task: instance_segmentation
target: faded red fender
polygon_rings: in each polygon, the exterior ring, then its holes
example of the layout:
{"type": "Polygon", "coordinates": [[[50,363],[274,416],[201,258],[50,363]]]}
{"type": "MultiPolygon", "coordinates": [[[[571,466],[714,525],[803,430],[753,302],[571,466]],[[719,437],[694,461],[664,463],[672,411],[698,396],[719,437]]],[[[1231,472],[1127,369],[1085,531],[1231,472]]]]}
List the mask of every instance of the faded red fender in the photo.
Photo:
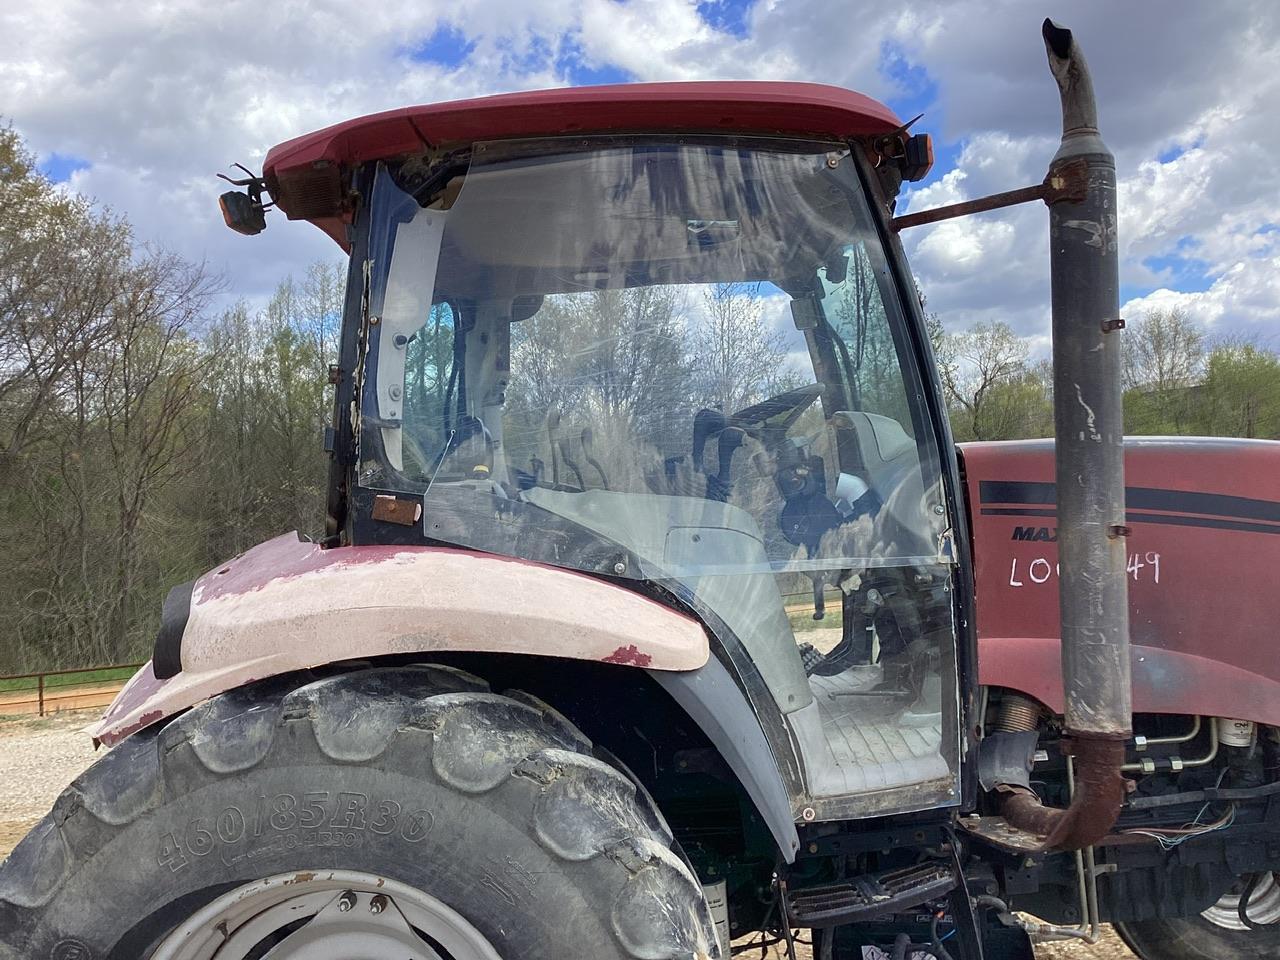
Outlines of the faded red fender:
{"type": "Polygon", "coordinates": [[[701,623],[636,593],[581,574],[524,561],[453,549],[398,546],[368,546],[325,549],[289,534],[264,543],[196,580],[181,644],[181,673],[159,681],[149,663],[131,680],[89,733],[97,740],[110,746],[132,733],[216,695],[255,680],[347,659],[447,651],[516,653],[623,664],[657,670],[686,671],[702,667],[710,657],[707,637],[701,623]]]}

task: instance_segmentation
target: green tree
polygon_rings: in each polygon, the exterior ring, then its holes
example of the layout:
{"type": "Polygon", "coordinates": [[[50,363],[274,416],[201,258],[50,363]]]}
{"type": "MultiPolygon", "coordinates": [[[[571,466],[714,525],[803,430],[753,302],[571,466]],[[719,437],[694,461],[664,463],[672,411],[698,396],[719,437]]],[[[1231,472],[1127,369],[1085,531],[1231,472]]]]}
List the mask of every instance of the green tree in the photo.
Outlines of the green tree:
{"type": "Polygon", "coordinates": [[[262,539],[293,529],[321,533],[326,466],[319,444],[333,403],[324,368],[336,355],[344,276],[338,264],[316,263],[300,278],[286,278],[261,311],[238,306],[211,320],[208,309],[218,286],[199,266],[134,243],[127,222],[47,181],[13,129],[0,129],[0,482],[0,547],[6,559],[6,576],[0,584],[0,611],[10,631],[0,650],[0,672],[36,667],[81,666],[147,656],[165,592],[262,539]]]}
{"type": "Polygon", "coordinates": [[[29,442],[22,456],[22,470],[9,478],[10,506],[20,509],[25,526],[5,551],[20,562],[13,602],[20,636],[45,662],[110,663],[132,656],[140,636],[153,631],[165,582],[159,578],[176,571],[163,537],[171,528],[165,495],[176,478],[182,475],[201,437],[195,410],[204,360],[190,333],[207,300],[210,285],[200,269],[175,258],[152,254],[132,264],[122,277],[119,293],[105,311],[110,332],[93,352],[76,358],[59,380],[58,401],[40,414],[40,440],[29,442]]]}
{"type": "Polygon", "coordinates": [[[1251,438],[1280,439],[1280,355],[1255,343],[1242,340],[1219,342],[1210,352],[1205,363],[1205,375],[1196,404],[1199,414],[1198,429],[1206,434],[1251,438]]]}
{"type": "Polygon", "coordinates": [[[958,440],[993,440],[1041,436],[1052,433],[1051,379],[1044,365],[1030,366],[1027,344],[1006,323],[985,321],[959,333],[938,332],[935,347],[940,376],[951,408],[953,429],[958,440]]]}
{"type": "Polygon", "coordinates": [[[1180,307],[1169,310],[1153,311],[1129,324],[1123,335],[1126,432],[1133,434],[1182,434],[1189,429],[1196,403],[1192,387],[1200,379],[1204,356],[1204,335],[1198,325],[1180,307]]]}
{"type": "Polygon", "coordinates": [[[184,477],[183,509],[193,527],[202,531],[204,569],[268,538],[295,529],[310,535],[322,534],[327,461],[321,450],[324,428],[331,418],[332,394],[327,382],[327,362],[335,357],[342,292],[329,265],[314,265],[301,283],[285,277],[263,309],[254,313],[243,303],[228,309],[207,327],[200,344],[210,364],[198,399],[206,437],[198,454],[200,467],[184,477]]]}

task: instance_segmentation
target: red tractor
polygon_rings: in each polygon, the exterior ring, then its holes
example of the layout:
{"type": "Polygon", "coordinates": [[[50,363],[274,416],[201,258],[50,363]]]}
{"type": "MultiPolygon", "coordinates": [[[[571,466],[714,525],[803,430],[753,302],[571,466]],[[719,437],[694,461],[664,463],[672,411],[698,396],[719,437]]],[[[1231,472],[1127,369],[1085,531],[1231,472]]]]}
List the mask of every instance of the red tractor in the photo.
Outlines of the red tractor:
{"type": "MultiPolygon", "coordinates": [[[[1084,857],[1085,867],[1052,878],[1040,871],[1025,889],[1004,889],[1022,909],[1061,921],[1110,919],[1140,958],[1280,957],[1280,895],[1275,872],[1280,809],[1280,667],[1275,658],[1274,625],[1280,604],[1272,585],[1280,561],[1279,442],[1196,438],[1130,438],[1125,446],[1127,555],[1134,731],[1122,770],[1132,786],[1116,826],[1084,857]]],[[[1028,777],[1040,794],[1061,796],[1069,783],[1051,745],[1059,739],[1064,704],[1059,659],[1059,622],[1051,602],[1061,575],[1051,440],[961,445],[975,565],[983,733],[988,741],[1021,737],[1049,750],[1028,777]]]]}
{"type": "Polygon", "coordinates": [[[1268,583],[1280,547],[1279,444],[1143,441],[1126,450],[1122,436],[1114,164],[1098,135],[1090,78],[1069,31],[1046,22],[1043,36],[1063,98],[1063,141],[1043,184],[977,202],[895,219],[898,189],[928,172],[930,141],[865,96],[810,84],[664,84],[554,90],[399,110],[341,124],[273,148],[262,173],[221,199],[228,225],[253,235],[271,206],[326,231],[351,257],[331,431],[327,535],[315,542],[291,533],[258,546],[168,594],[154,655],[92,731],[109,748],[0,867],[0,956],[70,960],[451,960],[726,957],[743,945],[810,943],[814,957],[1028,960],[1032,939],[1093,938],[1111,920],[1145,960],[1280,955],[1280,666],[1265,657],[1277,603],[1268,583]],[[1052,244],[1056,444],[953,446],[923,314],[896,232],[914,224],[1033,198],[1048,203],[1052,244]]]}

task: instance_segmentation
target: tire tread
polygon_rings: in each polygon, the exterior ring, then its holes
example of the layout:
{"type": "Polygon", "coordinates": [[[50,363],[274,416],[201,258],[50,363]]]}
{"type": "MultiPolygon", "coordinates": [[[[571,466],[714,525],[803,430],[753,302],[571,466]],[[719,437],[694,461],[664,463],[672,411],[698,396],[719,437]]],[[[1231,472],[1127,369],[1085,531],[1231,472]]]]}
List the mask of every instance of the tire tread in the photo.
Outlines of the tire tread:
{"type": "Polygon", "coordinates": [[[682,955],[718,956],[714,931],[698,880],[673,848],[674,839],[649,795],[627,772],[593,755],[592,743],[569,719],[536,697],[517,691],[495,695],[483,680],[451,667],[424,664],[394,668],[373,666],[317,679],[309,674],[270,681],[220,695],[193,708],[158,729],[143,731],[123,741],[72,783],[0,867],[0,931],[12,916],[31,929],[66,881],[123,828],[181,794],[252,769],[286,746],[280,736],[311,737],[323,756],[337,764],[373,763],[395,745],[429,750],[429,767],[440,781],[461,794],[483,794],[509,784],[526,792],[533,839],[551,855],[571,863],[598,859],[616,864],[627,873],[610,918],[619,942],[637,959],[673,956],[670,936],[683,937],[682,955]],[[669,936],[655,938],[645,931],[665,930],[669,936]]]}

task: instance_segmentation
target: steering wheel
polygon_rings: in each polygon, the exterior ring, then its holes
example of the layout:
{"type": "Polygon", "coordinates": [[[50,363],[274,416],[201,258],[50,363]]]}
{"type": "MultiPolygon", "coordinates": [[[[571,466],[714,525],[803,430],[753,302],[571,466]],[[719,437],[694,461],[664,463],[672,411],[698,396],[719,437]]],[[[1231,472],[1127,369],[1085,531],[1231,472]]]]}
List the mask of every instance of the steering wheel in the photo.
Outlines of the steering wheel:
{"type": "Polygon", "coordinates": [[[695,470],[702,473],[701,464],[707,442],[718,435],[718,473],[707,475],[706,497],[725,503],[732,489],[732,457],[748,436],[758,439],[767,447],[775,446],[784,438],[791,427],[822,393],[822,387],[815,383],[779,394],[726,416],[718,411],[703,408],[694,418],[692,457],[695,470]]]}
{"type": "Polygon", "coordinates": [[[780,430],[784,434],[804,412],[818,399],[822,392],[822,387],[818,384],[814,383],[779,394],[738,411],[728,418],[728,424],[745,428],[767,423],[777,417],[785,415],[779,424],[769,424],[770,429],[780,430]]]}

